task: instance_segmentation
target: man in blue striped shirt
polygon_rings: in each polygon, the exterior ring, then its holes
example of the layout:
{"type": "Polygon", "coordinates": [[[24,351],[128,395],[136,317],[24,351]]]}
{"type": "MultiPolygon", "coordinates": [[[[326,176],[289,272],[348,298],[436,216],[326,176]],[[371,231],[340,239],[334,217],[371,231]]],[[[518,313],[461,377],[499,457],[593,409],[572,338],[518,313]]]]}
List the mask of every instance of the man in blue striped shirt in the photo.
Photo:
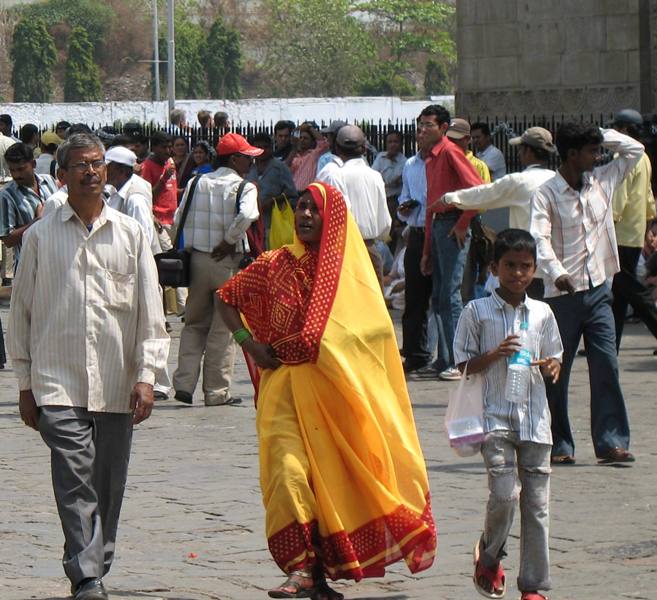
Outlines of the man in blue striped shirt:
{"type": "Polygon", "coordinates": [[[33,223],[39,219],[43,210],[43,204],[57,189],[56,181],[49,175],[40,175],[35,173],[36,162],[34,159],[33,150],[29,145],[22,143],[16,143],[8,148],[5,154],[5,160],[13,181],[6,185],[0,194],[0,239],[7,247],[14,248],[14,270],[18,264],[23,234],[33,223]]]}

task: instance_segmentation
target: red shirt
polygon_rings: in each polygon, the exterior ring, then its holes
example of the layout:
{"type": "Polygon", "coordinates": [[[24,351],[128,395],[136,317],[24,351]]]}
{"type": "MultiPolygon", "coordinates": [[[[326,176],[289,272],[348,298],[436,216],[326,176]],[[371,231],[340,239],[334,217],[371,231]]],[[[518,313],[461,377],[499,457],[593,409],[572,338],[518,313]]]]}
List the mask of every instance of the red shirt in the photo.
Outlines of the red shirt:
{"type": "MultiPolygon", "coordinates": [[[[483,182],[479,175],[460,148],[444,137],[433,147],[428,157],[425,161],[427,181],[427,203],[425,231],[430,232],[434,214],[457,210],[453,207],[437,203],[446,193],[462,189],[481,185],[483,182]]],[[[474,216],[479,212],[475,210],[463,212],[456,223],[456,229],[466,229],[474,216]]],[[[428,233],[425,237],[423,254],[427,257],[430,253],[430,245],[431,237],[428,233]]]]}
{"type": "Polygon", "coordinates": [[[153,213],[156,219],[163,225],[172,225],[174,220],[174,215],[177,208],[177,180],[175,170],[171,176],[167,176],[165,172],[169,164],[161,165],[149,157],[142,162],[141,176],[155,188],[161,178],[164,183],[157,197],[153,196],[153,213]]]}

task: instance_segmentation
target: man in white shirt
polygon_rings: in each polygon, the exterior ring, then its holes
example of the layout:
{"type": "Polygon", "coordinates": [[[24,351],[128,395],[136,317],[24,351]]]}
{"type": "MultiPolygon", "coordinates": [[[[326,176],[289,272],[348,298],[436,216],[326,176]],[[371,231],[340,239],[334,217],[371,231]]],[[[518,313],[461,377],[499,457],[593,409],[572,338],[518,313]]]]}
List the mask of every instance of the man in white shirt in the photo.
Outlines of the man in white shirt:
{"type": "Polygon", "coordinates": [[[111,148],[106,152],[105,157],[107,164],[107,181],[115,190],[110,196],[107,202],[109,206],[135,219],[143,228],[154,254],[160,252],[159,244],[154,246],[155,234],[151,209],[152,203],[152,189],[150,184],[134,173],[134,166],[137,160],[135,153],[122,146],[116,146],[111,148]]]}
{"type": "Polygon", "coordinates": [[[12,117],[8,114],[0,114],[0,134],[1,134],[13,140],[13,143],[17,143],[21,141],[21,140],[13,135],[13,121],[12,117]]]}
{"type": "Polygon", "coordinates": [[[321,132],[329,144],[329,149],[319,157],[317,164],[317,177],[326,166],[327,165],[332,162],[337,162],[341,165],[337,156],[335,153],[335,140],[338,131],[347,124],[345,121],[339,120],[335,120],[330,123],[329,126],[321,130],[321,132]]]}
{"type": "Polygon", "coordinates": [[[546,384],[552,419],[553,446],[552,462],[556,464],[574,464],[574,442],[568,418],[568,389],[570,372],[580,339],[584,335],[590,376],[591,398],[591,430],[595,453],[601,463],[631,462],[635,459],[628,450],[630,438],[629,425],[618,374],[614,320],[611,308],[611,293],[608,282],[620,268],[612,212],[613,192],[642,157],[644,150],[642,144],[628,136],[612,130],[601,131],[597,128],[579,123],[563,123],[557,132],[556,144],[562,162],[555,176],[537,189],[533,196],[530,231],[537,241],[539,269],[543,272],[546,302],[551,306],[558,323],[564,347],[564,359],[559,382],[546,384]],[[600,153],[601,143],[604,148],[617,152],[617,156],[605,166],[595,167],[600,153]]]}
{"type": "Polygon", "coordinates": [[[189,192],[194,180],[188,184],[175,217],[175,226],[179,227],[186,203],[191,204],[183,228],[185,247],[191,251],[191,277],[185,315],[185,324],[181,334],[177,369],[173,377],[176,400],[191,405],[203,361],[203,392],[206,406],[237,404],[242,401],[229,395],[236,349],[230,332],[220,315],[215,294],[216,290],[235,274],[248,248],[246,233],[251,224],[258,218],[257,188],[251,182],[241,185],[255,157],[261,155],[264,150],[251,146],[240,134],[228,133],[222,136],[217,148],[219,169],[200,177],[192,197],[189,192]]]}
{"type": "Polygon", "coordinates": [[[365,148],[366,138],[362,130],[354,125],[346,125],[339,129],[336,138],[336,153],[343,164],[333,162],[326,166],[320,175],[319,180],[334,186],[341,191],[353,215],[368,250],[374,268],[381,285],[383,280],[383,261],[380,253],[376,246],[376,241],[385,239],[389,233],[392,220],[387,205],[384,181],[381,174],[369,167],[363,159],[365,148]]]}
{"type": "Polygon", "coordinates": [[[55,155],[58,147],[63,141],[57,134],[52,131],[45,131],[40,137],[40,143],[41,153],[36,159],[36,167],[35,172],[39,174],[47,174],[56,178],[56,162],[55,155]]]}
{"type": "Polygon", "coordinates": [[[503,153],[496,147],[492,143],[491,133],[488,124],[480,122],[471,125],[471,131],[472,143],[475,149],[476,157],[485,162],[489,169],[492,181],[494,181],[502,177],[506,174],[506,165],[503,153]]]}
{"type": "Polygon", "coordinates": [[[126,481],[133,426],[149,417],[152,409],[155,373],[166,365],[169,341],[165,328],[156,267],[143,229],[132,219],[106,206],[102,198],[106,174],[103,144],[94,136],[86,134],[70,136],[60,148],[58,165],[69,192],[68,201],[55,209],[24,235],[23,252],[13,289],[9,329],[9,351],[18,380],[20,415],[25,424],[38,431],[51,451],[51,470],[55,498],[65,538],[63,564],[75,600],[107,600],[102,578],[109,572],[113,560],[118,521],[126,481]]]}
{"type": "MultiPolygon", "coordinates": [[[[518,147],[518,154],[521,164],[524,168],[523,172],[507,174],[491,183],[447,193],[442,199],[443,203],[454,206],[462,210],[477,209],[487,210],[506,207],[510,208],[509,223],[510,227],[529,231],[530,222],[531,199],[535,190],[554,176],[555,172],[547,167],[550,156],[556,151],[551,133],[542,127],[530,127],[521,136],[510,139],[509,143],[518,147]]],[[[528,295],[537,299],[542,299],[542,282],[537,277],[527,290],[528,295]]]]}
{"type": "Polygon", "coordinates": [[[11,175],[10,173],[4,157],[7,149],[16,143],[11,137],[7,136],[0,132],[0,184],[11,179],[11,175]]]}

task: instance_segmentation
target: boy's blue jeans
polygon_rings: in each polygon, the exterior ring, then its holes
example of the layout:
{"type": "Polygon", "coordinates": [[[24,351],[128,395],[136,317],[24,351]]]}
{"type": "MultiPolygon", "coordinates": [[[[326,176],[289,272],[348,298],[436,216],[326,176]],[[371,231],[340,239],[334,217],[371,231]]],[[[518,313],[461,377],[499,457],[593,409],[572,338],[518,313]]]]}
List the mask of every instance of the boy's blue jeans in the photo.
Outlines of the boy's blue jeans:
{"type": "Polygon", "coordinates": [[[528,591],[549,590],[551,586],[549,567],[549,507],[550,445],[520,440],[517,431],[496,431],[487,434],[481,450],[487,469],[490,495],[488,500],[484,531],[480,543],[480,560],[485,567],[493,570],[506,555],[505,546],[512,524],[516,507],[519,499],[521,518],[520,551],[520,565],[517,583],[520,592],[528,591]]]}

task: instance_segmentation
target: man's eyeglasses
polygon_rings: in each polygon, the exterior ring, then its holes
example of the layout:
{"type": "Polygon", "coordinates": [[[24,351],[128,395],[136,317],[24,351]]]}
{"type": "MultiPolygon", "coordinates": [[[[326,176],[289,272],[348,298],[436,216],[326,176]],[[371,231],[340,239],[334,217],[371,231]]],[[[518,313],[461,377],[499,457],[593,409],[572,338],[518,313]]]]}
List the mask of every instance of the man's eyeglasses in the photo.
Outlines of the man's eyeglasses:
{"type": "Polygon", "coordinates": [[[417,125],[417,129],[431,129],[436,127],[440,127],[438,123],[430,122],[419,122],[417,125]]]}
{"type": "Polygon", "coordinates": [[[106,168],[106,163],[103,159],[90,162],[81,162],[70,165],[67,169],[81,173],[87,172],[91,168],[95,172],[101,171],[106,168]]]}

